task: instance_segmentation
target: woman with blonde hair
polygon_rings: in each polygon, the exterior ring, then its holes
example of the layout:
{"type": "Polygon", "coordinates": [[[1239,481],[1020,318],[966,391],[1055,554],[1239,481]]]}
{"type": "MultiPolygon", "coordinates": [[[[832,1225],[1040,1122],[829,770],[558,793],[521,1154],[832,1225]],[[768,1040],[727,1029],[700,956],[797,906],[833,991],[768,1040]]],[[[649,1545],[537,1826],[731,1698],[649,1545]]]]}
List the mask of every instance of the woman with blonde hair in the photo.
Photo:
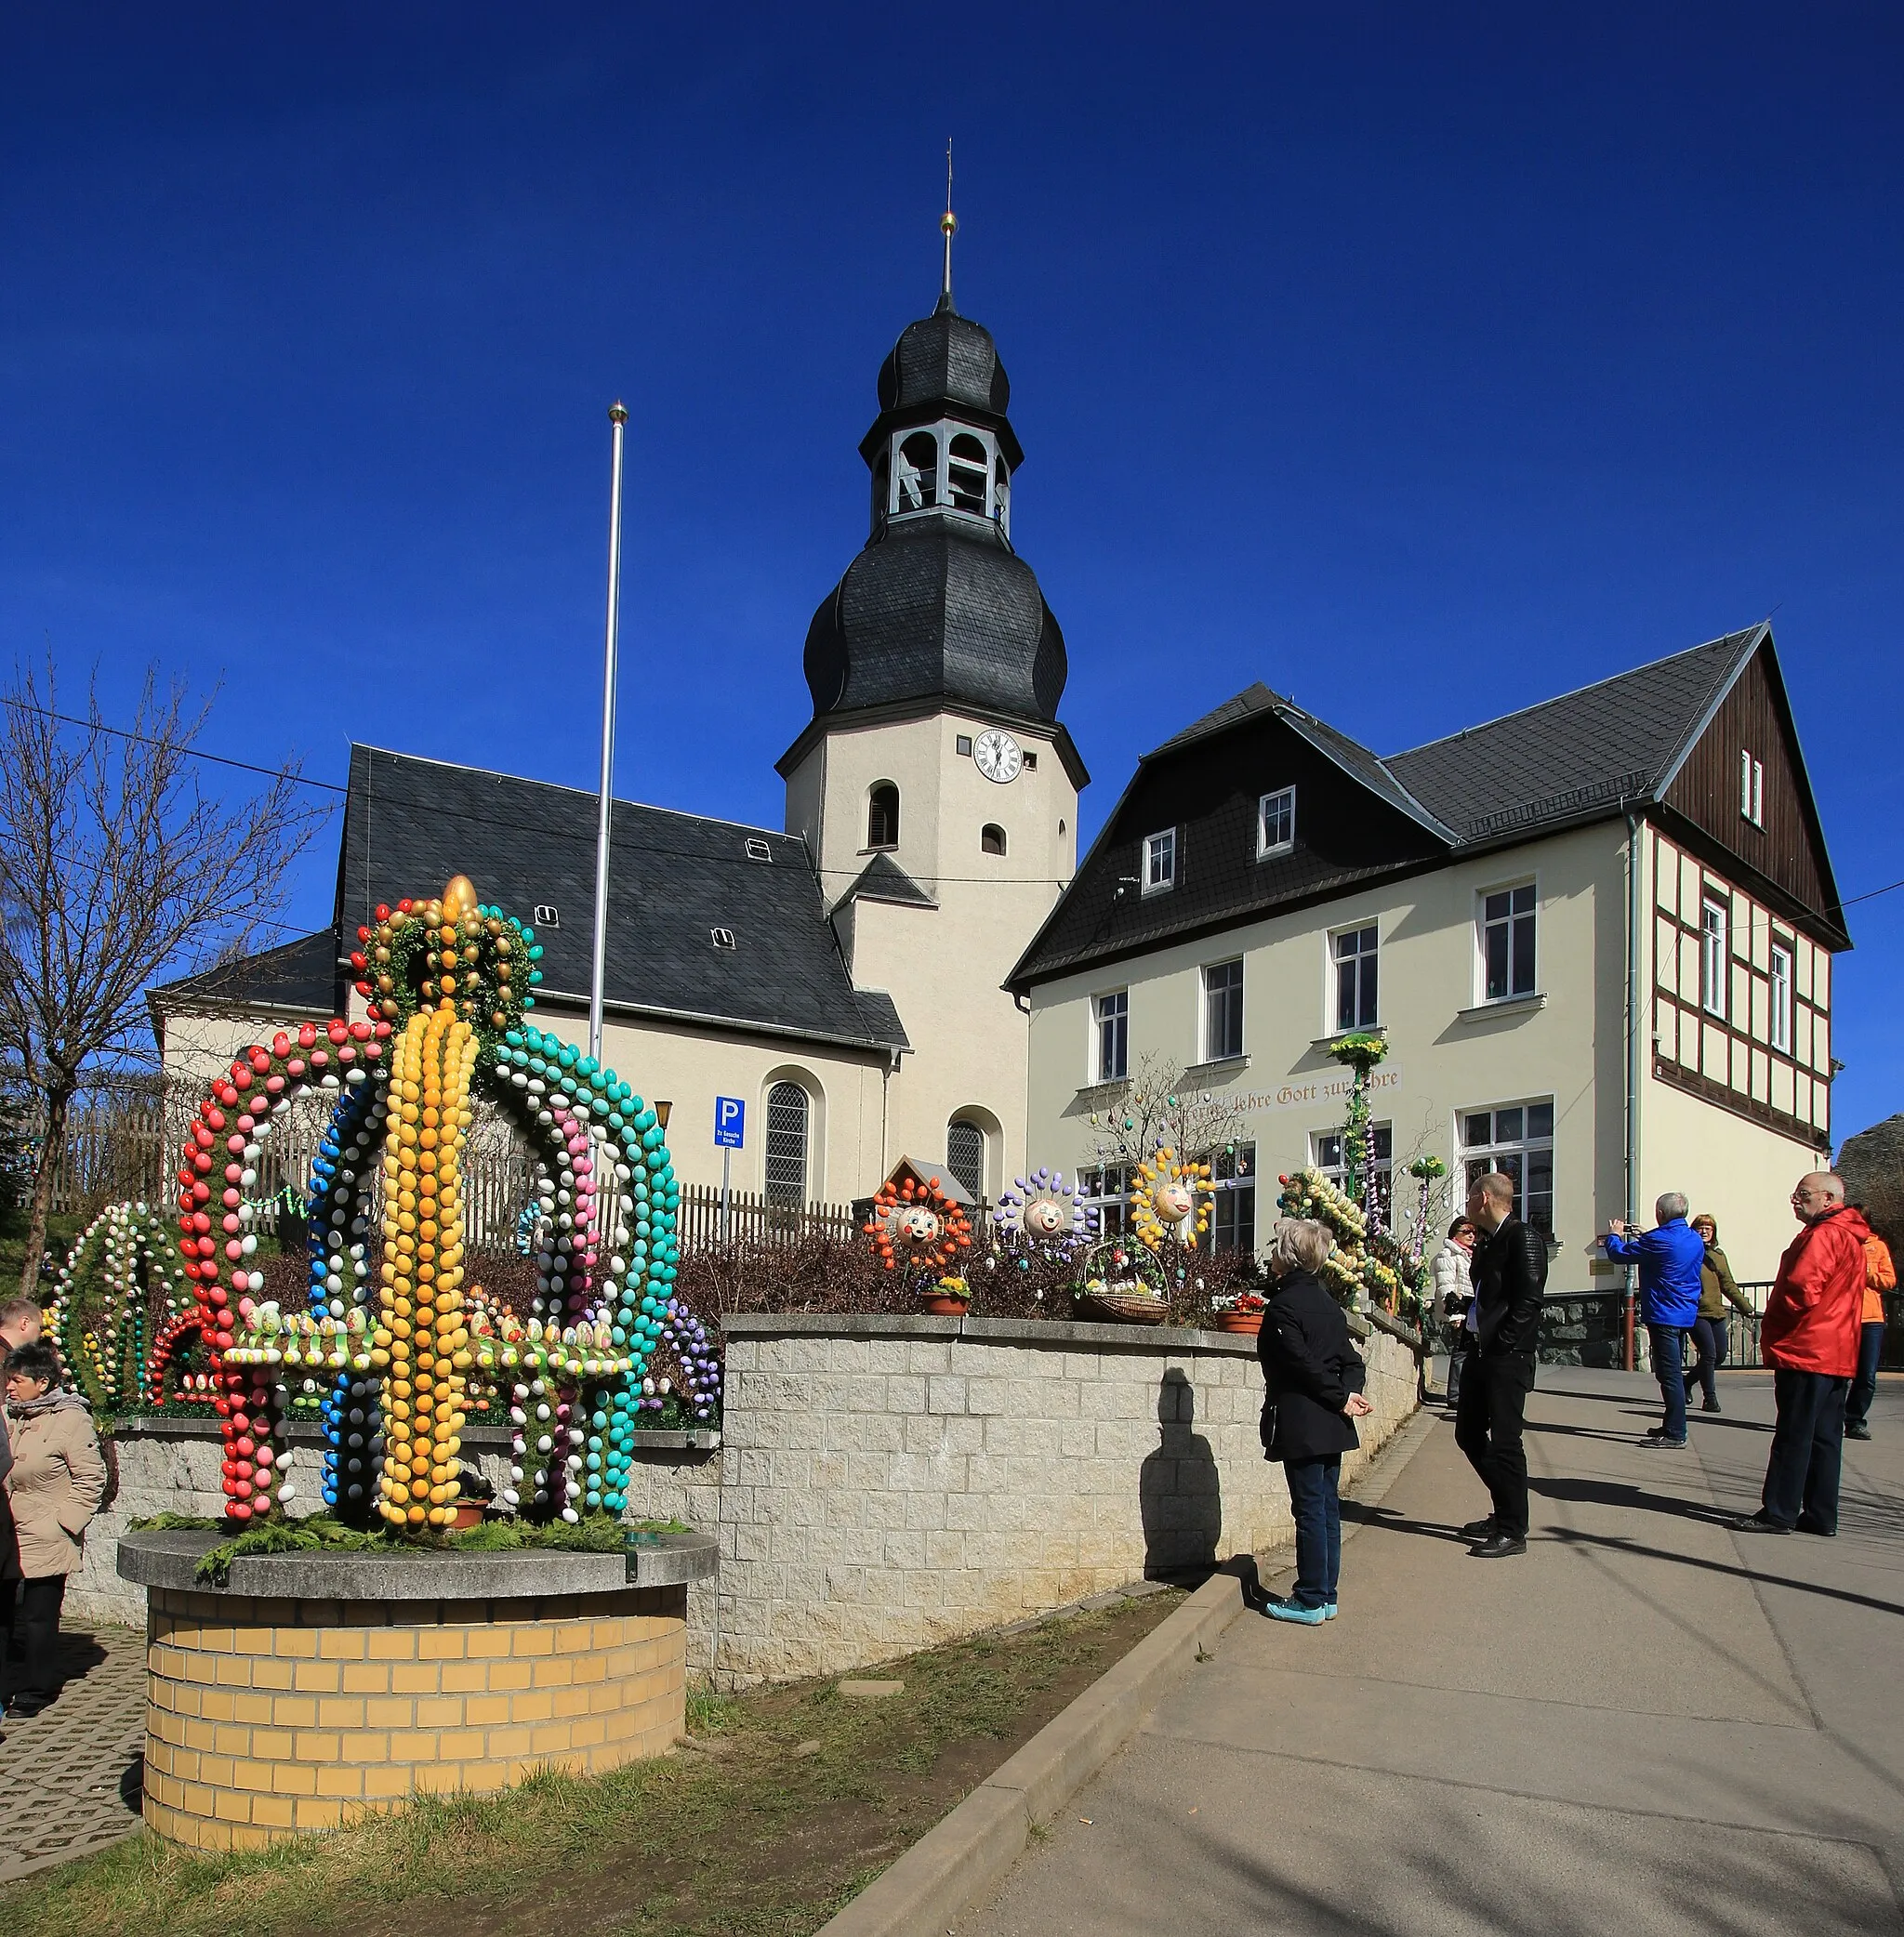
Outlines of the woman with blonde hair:
{"type": "Polygon", "coordinates": [[[1689,1390],[1696,1383],[1703,1392],[1702,1412],[1715,1414],[1722,1410],[1717,1398],[1715,1371],[1724,1366],[1729,1355],[1729,1305],[1749,1319],[1756,1315],[1739,1291],[1724,1251],[1719,1246],[1717,1223],[1711,1214],[1701,1213],[1691,1219],[1691,1229],[1703,1240],[1705,1250],[1701,1269],[1700,1295],[1692,1333],[1698,1360],[1686,1383],[1689,1390]]]}
{"type": "Polygon", "coordinates": [[[1366,1369],[1352,1343],[1343,1310],[1319,1279],[1334,1243],[1325,1227],[1314,1220],[1286,1219],[1276,1224],[1265,1260],[1274,1283],[1258,1341],[1267,1392],[1261,1431],[1267,1459],[1283,1463],[1296,1526],[1297,1577],[1290,1596],[1270,1598],[1263,1611],[1271,1619],[1316,1626],[1336,1615],[1341,1548],[1339,1489],[1342,1455],[1359,1444],[1354,1419],[1373,1410],[1362,1394],[1366,1369]]]}

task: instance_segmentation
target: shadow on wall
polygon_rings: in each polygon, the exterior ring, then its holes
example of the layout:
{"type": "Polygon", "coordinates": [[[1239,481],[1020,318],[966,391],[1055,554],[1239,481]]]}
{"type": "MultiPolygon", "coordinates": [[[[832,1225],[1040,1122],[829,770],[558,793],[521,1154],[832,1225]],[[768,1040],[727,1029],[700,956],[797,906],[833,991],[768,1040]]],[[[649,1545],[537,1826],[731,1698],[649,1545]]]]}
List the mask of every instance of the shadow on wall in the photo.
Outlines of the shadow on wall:
{"type": "Polygon", "coordinates": [[[1223,1523],[1221,1483],[1217,1463],[1208,1440],[1194,1431],[1196,1390],[1183,1371],[1171,1367],[1161,1376],[1157,1398],[1160,1444],[1144,1459],[1140,1473],[1140,1507],[1145,1544],[1144,1578],[1157,1579],[1208,1575],[1214,1569],[1223,1523]]]}

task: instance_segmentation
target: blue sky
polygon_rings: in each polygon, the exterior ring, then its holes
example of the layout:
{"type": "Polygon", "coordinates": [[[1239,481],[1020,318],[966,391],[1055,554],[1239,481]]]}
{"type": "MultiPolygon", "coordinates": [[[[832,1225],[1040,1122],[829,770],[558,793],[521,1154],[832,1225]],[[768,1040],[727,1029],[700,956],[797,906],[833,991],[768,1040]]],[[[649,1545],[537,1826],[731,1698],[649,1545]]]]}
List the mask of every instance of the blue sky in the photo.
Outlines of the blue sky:
{"type": "MultiPolygon", "coordinates": [[[[609,400],[627,399],[630,422],[620,793],[778,825],[774,761],[809,713],[799,657],[809,616],[865,537],[864,432],[880,357],[935,295],[944,139],[959,141],[959,303],[998,335],[1025,451],[1013,532],[1067,632],[1073,672],[1064,714],[1095,776],[1082,824],[1091,834],[1141,750],[1259,677],[1387,753],[1771,614],[1845,895],[1904,877],[1897,807],[1904,597],[1904,275],[1897,212],[1904,184],[1904,18],[1893,7],[1470,8],[1338,4],[1228,8],[457,7],[12,8],[0,33],[0,646],[99,670],[109,710],[127,707],[148,661],[222,689],[206,745],[341,779],[349,738],[591,786],[598,713],[609,400]]],[[[1850,909],[1858,949],[1840,965],[1841,1134],[1901,1106],[1904,1035],[1895,1002],[1904,891],[1850,909]]],[[[283,918],[299,929],[328,918],[334,841],[303,866],[283,918]]]]}

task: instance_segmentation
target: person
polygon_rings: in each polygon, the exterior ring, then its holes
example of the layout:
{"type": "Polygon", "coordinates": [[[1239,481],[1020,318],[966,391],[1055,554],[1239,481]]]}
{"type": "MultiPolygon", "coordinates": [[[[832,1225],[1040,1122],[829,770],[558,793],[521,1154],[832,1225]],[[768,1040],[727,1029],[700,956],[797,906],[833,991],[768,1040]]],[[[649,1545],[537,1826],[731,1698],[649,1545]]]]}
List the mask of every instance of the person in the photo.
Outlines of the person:
{"type": "Polygon", "coordinates": [[[1826,1537],[1836,1534],[1845,1402],[1858,1360],[1865,1286],[1867,1222],[1861,1214],[1844,1204],[1843,1180],[1829,1171],[1806,1175],[1794,1189],[1790,1203],[1804,1227],[1783,1255],[1761,1324],[1762,1356],[1774,1372],[1776,1422],[1759,1512],[1734,1521],[1736,1531],[1788,1535],[1796,1528],[1826,1537]]]}
{"type": "Polygon", "coordinates": [[[1333,1242],[1325,1227],[1312,1219],[1284,1219],[1276,1224],[1266,1259],[1273,1283],[1259,1337],[1259,1357],[1266,1385],[1262,1433],[1266,1459],[1283,1463],[1296,1526],[1297,1576],[1289,1597],[1269,1597],[1263,1611],[1273,1619],[1315,1626],[1336,1616],[1341,1548],[1339,1489],[1342,1455],[1360,1443],[1354,1420],[1372,1411],[1362,1393],[1366,1368],[1354,1348],[1342,1309],[1319,1280],[1333,1242]]]}
{"type": "MultiPolygon", "coordinates": [[[[13,1461],[4,1406],[4,1390],[0,1390],[0,1617],[10,1617],[20,1574],[15,1534],[5,1482],[13,1461]]],[[[4,1380],[5,1361],[16,1348],[39,1341],[42,1328],[41,1308],[30,1298],[16,1296],[0,1303],[0,1380],[4,1380]]],[[[10,1618],[0,1618],[0,1657],[6,1653],[6,1638],[11,1634],[10,1618]]],[[[6,1706],[4,1685],[0,1685],[0,1718],[4,1718],[6,1706]]]]}
{"type": "Polygon", "coordinates": [[[1501,1172],[1488,1172],[1474,1181],[1468,1201],[1469,1217],[1481,1235],[1470,1268],[1474,1293],[1474,1337],[1457,1406],[1455,1441],[1488,1490],[1493,1509],[1489,1515],[1462,1528],[1463,1535],[1477,1541],[1474,1557],[1492,1559],[1525,1554],[1528,1529],[1527,1466],[1523,1443],[1525,1405],[1534,1384],[1540,1303],[1548,1269],[1546,1244],[1539,1232],[1514,1214],[1514,1183],[1501,1172]]]}
{"type": "Polygon", "coordinates": [[[1432,1261],[1432,1295],[1449,1341],[1449,1359],[1446,1398],[1450,1407],[1457,1403],[1463,1363],[1473,1338],[1473,1289],[1469,1265],[1475,1240],[1474,1225],[1463,1216],[1451,1222],[1445,1245],[1432,1261]]]}
{"type": "Polygon", "coordinates": [[[1866,1265],[1858,1359],[1845,1410],[1845,1437],[1865,1442],[1871,1438],[1868,1415],[1875,1392],[1885,1327],[1883,1293],[1897,1290],[1897,1273],[1891,1254],[1884,1238],[1872,1231],[1865,1241],[1866,1265]]]}
{"type": "Polygon", "coordinates": [[[1662,1395],[1663,1414],[1659,1426],[1647,1431],[1646,1443],[1667,1449],[1686,1446],[1687,1432],[1683,1356],[1684,1336],[1697,1322],[1705,1249],[1703,1241],[1687,1224],[1688,1203],[1683,1193],[1662,1193],[1656,1202],[1656,1227],[1645,1233],[1631,1224],[1615,1220],[1602,1243],[1607,1257],[1638,1265],[1641,1318],[1646,1328],[1654,1373],[1662,1395]]]}
{"type": "Polygon", "coordinates": [[[1717,1415],[1722,1410],[1717,1398],[1716,1373],[1729,1358],[1729,1306],[1750,1319],[1756,1315],[1739,1289],[1726,1255],[1719,1245],[1716,1219],[1703,1213],[1691,1219],[1691,1227],[1706,1247],[1701,1271],[1699,1313],[1692,1331],[1698,1358],[1689,1383],[1697,1383],[1703,1392],[1701,1411],[1717,1415]]]}
{"type": "Polygon", "coordinates": [[[5,1369],[6,1404],[12,1461],[4,1482],[14,1522],[18,1576],[10,1585],[7,1626],[21,1647],[21,1665],[7,1708],[21,1714],[34,1714],[54,1697],[59,1619],[68,1574],[79,1563],[81,1539],[103,1496],[108,1474],[85,1399],[60,1387],[60,1361],[50,1346],[35,1341],[10,1351],[5,1369]]]}

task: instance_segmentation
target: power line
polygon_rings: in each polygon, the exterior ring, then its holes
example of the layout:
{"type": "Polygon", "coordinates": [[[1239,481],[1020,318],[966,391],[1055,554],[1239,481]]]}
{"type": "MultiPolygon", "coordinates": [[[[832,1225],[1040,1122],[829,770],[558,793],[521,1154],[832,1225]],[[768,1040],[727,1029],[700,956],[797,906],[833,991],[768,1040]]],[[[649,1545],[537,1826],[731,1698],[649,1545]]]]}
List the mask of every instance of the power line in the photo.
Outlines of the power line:
{"type": "Polygon", "coordinates": [[[168,745],[191,758],[295,784],[343,795],[348,787],[223,756],[115,727],[100,720],[68,715],[8,695],[0,695],[1,703],[47,718],[142,744],[157,746],[168,745]]]}

